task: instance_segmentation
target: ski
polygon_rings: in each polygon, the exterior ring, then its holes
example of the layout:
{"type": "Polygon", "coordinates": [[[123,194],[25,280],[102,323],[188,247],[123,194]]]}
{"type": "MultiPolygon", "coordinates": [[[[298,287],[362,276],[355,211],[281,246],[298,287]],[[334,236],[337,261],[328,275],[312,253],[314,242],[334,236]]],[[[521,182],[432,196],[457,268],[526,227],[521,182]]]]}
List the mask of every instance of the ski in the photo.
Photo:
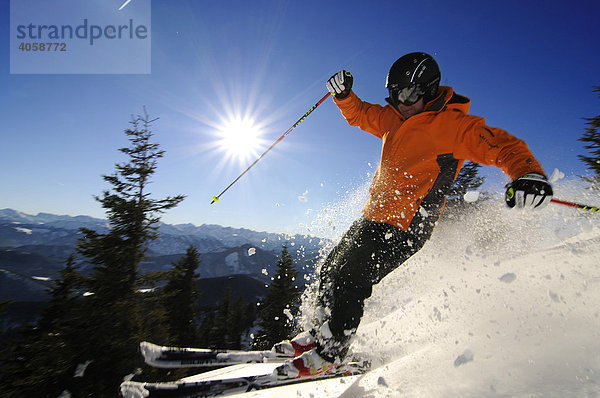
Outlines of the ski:
{"type": "Polygon", "coordinates": [[[223,366],[236,364],[251,363],[272,362],[284,360],[290,358],[289,356],[271,351],[253,351],[233,350],[169,347],[156,345],[148,342],[140,342],[140,350],[146,363],[151,366],[161,368],[203,367],[223,366]]]}
{"type": "Polygon", "coordinates": [[[252,376],[247,376],[198,381],[181,381],[161,383],[152,383],[128,381],[122,383],[120,390],[123,398],[144,398],[148,397],[171,398],[200,398],[231,395],[240,393],[308,382],[364,374],[370,369],[370,362],[364,362],[353,362],[341,365],[335,372],[315,376],[284,379],[280,379],[272,373],[252,376]]]}

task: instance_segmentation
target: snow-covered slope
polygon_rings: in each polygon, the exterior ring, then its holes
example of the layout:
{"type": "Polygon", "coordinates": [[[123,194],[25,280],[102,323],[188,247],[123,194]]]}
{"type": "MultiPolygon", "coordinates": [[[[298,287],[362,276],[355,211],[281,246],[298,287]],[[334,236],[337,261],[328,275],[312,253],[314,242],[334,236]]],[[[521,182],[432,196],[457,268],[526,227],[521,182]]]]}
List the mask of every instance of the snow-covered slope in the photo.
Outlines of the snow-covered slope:
{"type": "Polygon", "coordinates": [[[464,221],[463,227],[452,224],[440,225],[429,245],[416,257],[381,283],[368,303],[356,348],[373,352],[374,358],[384,363],[372,376],[382,377],[388,387],[383,387],[370,377],[364,379],[364,388],[378,390],[373,396],[593,396],[600,391],[600,267],[600,219],[594,213],[592,218],[584,218],[581,213],[553,206],[537,214],[514,212],[491,203],[478,214],[464,221]]]}
{"type": "Polygon", "coordinates": [[[375,368],[367,374],[352,380],[336,380],[336,384],[317,382],[247,394],[243,397],[515,397],[591,397],[600,395],[600,215],[554,205],[537,212],[530,212],[506,209],[500,200],[483,203],[481,209],[464,218],[441,223],[424,249],[375,287],[373,295],[367,302],[365,314],[353,346],[355,350],[370,353],[375,368]]]}

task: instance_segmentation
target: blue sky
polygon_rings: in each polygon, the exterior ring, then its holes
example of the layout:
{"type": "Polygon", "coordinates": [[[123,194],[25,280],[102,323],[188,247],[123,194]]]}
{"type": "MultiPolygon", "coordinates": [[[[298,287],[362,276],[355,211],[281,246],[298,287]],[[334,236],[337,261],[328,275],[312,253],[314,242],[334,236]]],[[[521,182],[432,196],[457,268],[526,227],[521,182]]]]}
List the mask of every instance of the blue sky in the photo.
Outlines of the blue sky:
{"type": "MultiPolygon", "coordinates": [[[[8,207],[30,213],[45,212],[103,217],[103,211],[93,198],[106,187],[100,175],[113,173],[113,164],[124,160],[117,149],[128,144],[122,130],[127,129],[131,114],[140,114],[144,105],[152,117],[161,117],[154,125],[155,139],[166,152],[150,190],[158,197],[185,193],[187,200],[162,218],[169,223],[217,224],[278,232],[300,232],[322,208],[342,201],[347,194],[367,184],[378,162],[381,141],[348,125],[329,98],[221,198],[217,205],[209,202],[250,163],[325,94],[325,80],[342,67],[355,76],[354,91],[366,101],[384,104],[386,74],[391,64],[406,52],[425,51],[436,57],[442,71],[442,83],[471,98],[471,113],[485,117],[489,125],[500,127],[525,140],[549,174],[556,167],[570,177],[585,174],[585,167],[576,155],[586,153],[578,140],[585,128],[584,118],[600,114],[600,101],[591,86],[600,85],[599,67],[600,5],[597,1],[420,1],[232,1],[152,0],[152,66],[150,74],[60,75],[10,75],[9,42],[9,0],[0,0],[0,88],[1,143],[0,148],[0,208],[8,207]],[[252,119],[261,129],[261,146],[247,159],[232,158],[218,143],[217,128],[234,117],[252,119]]],[[[492,190],[500,192],[506,178],[493,167],[484,168],[492,190]]]]}

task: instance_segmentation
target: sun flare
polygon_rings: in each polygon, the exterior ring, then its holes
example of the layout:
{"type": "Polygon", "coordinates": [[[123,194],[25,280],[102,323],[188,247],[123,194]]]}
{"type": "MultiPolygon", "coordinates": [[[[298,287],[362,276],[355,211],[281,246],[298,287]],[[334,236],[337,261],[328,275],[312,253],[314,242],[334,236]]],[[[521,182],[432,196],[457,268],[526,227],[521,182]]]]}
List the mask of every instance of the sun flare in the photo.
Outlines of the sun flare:
{"type": "Polygon", "coordinates": [[[246,160],[256,155],[261,145],[261,129],[255,124],[253,119],[249,118],[232,118],[219,127],[218,132],[219,139],[218,143],[219,147],[231,157],[241,160],[246,160]]]}

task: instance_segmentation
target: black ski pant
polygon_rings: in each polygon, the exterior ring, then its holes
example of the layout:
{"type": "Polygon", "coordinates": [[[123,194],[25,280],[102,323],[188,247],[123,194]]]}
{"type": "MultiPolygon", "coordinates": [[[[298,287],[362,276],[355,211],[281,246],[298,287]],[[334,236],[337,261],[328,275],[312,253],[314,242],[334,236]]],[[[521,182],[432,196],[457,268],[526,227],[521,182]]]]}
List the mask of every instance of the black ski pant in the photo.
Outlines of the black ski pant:
{"type": "Polygon", "coordinates": [[[336,359],[343,359],[347,353],[351,340],[361,320],[365,299],[371,296],[373,285],[377,283],[421,249],[432,233],[435,220],[415,220],[407,232],[389,224],[373,222],[363,217],[355,222],[328,256],[321,268],[318,304],[325,310],[326,318],[320,322],[327,321],[331,334],[316,330],[317,340],[317,350],[322,357],[332,362],[336,359]]]}

